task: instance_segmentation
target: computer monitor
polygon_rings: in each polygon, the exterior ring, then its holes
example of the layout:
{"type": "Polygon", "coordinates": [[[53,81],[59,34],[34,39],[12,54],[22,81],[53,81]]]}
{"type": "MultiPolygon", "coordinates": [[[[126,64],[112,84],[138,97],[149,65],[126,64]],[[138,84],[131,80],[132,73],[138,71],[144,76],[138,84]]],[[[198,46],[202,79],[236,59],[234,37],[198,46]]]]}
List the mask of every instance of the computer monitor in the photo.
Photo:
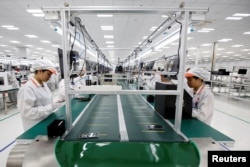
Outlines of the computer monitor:
{"type": "Polygon", "coordinates": [[[58,53],[59,61],[60,73],[62,80],[64,78],[64,74],[63,61],[63,50],[60,48],[58,48],[58,53]]]}
{"type": "Polygon", "coordinates": [[[239,69],[238,72],[238,74],[247,74],[247,69],[239,69]]]}
{"type": "MultiPolygon", "coordinates": [[[[176,104],[176,95],[155,95],[155,110],[163,117],[167,119],[171,119],[175,118],[176,104]]],[[[192,118],[192,98],[186,90],[184,90],[183,101],[182,115],[182,119],[187,119],[192,118]]],[[[177,85],[173,84],[158,82],[156,82],[156,90],[177,90],[177,85]]]]}

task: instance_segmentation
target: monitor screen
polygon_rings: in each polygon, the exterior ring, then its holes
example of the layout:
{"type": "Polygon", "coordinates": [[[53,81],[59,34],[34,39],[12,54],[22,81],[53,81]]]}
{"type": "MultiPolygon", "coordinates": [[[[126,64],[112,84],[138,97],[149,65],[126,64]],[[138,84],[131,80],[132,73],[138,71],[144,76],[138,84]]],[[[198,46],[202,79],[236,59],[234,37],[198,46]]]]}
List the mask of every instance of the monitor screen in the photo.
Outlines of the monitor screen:
{"type": "Polygon", "coordinates": [[[63,50],[60,48],[58,48],[58,55],[59,59],[60,73],[62,80],[64,78],[64,74],[63,61],[63,50]]]}
{"type": "Polygon", "coordinates": [[[238,72],[238,74],[247,74],[247,69],[239,69],[238,72]]]}
{"type": "MultiPolygon", "coordinates": [[[[167,119],[171,119],[175,118],[176,102],[176,95],[155,95],[155,110],[162,116],[167,119]]],[[[186,90],[184,90],[183,100],[182,117],[183,119],[192,118],[192,98],[186,90]]],[[[156,90],[175,90],[177,89],[177,85],[173,84],[168,84],[164,83],[156,82],[156,90]]]]}

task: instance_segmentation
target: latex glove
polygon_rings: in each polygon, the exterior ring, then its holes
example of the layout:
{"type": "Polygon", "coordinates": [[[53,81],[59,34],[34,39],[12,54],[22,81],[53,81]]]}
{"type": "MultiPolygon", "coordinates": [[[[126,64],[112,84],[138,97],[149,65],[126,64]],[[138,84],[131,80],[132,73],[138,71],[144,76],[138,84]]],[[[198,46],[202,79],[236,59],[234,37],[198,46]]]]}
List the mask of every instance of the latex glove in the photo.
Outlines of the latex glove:
{"type": "Polygon", "coordinates": [[[55,109],[59,108],[65,104],[63,103],[55,102],[53,103],[52,104],[52,108],[55,109]]]}

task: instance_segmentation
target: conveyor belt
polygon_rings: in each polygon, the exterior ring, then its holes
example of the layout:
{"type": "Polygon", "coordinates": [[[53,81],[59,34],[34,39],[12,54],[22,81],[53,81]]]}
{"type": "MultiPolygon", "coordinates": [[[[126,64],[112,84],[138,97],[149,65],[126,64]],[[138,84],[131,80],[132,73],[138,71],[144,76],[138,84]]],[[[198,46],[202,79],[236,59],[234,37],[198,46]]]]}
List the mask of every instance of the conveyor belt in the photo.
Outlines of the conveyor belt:
{"type": "MultiPolygon", "coordinates": [[[[78,140],[80,134],[85,133],[95,132],[99,133],[99,137],[98,140],[105,141],[120,141],[119,131],[118,120],[117,103],[117,99],[116,95],[97,95],[93,101],[89,106],[83,115],[79,120],[72,130],[70,132],[65,138],[65,140],[78,140]]],[[[90,139],[88,139],[92,141],[94,140],[90,139]]]]}
{"type": "Polygon", "coordinates": [[[174,131],[172,127],[163,120],[145,101],[140,95],[121,95],[121,99],[123,111],[127,128],[129,137],[129,141],[139,141],[170,142],[184,142],[184,139],[174,131]],[[162,125],[165,129],[155,130],[148,130],[147,125],[151,125],[149,124],[158,124],[162,125]]]}
{"type": "MultiPolygon", "coordinates": [[[[174,131],[172,127],[163,120],[151,107],[140,95],[97,95],[93,101],[89,106],[73,128],[70,132],[64,139],[67,140],[83,140],[78,138],[80,134],[95,133],[99,133],[99,138],[83,139],[85,141],[128,141],[161,142],[185,142],[185,140],[178,134],[174,131]],[[128,135],[128,140],[125,136],[125,140],[122,138],[124,135],[121,131],[121,125],[122,120],[118,114],[118,111],[122,112],[124,116],[125,124],[126,135],[128,135]],[[153,130],[149,130],[146,125],[158,124],[163,126],[163,129],[153,130]],[[122,108],[118,108],[119,105],[122,108]]],[[[124,89],[126,85],[124,83],[123,87],[124,89]]]]}
{"type": "Polygon", "coordinates": [[[72,166],[77,167],[132,167],[195,167],[199,167],[200,158],[199,153],[196,146],[191,142],[174,142],[176,143],[170,142],[165,143],[161,142],[160,143],[148,142],[149,143],[141,142],[95,142],[73,141],[67,141],[59,140],[55,148],[56,157],[61,167],[67,167],[72,166]]]}

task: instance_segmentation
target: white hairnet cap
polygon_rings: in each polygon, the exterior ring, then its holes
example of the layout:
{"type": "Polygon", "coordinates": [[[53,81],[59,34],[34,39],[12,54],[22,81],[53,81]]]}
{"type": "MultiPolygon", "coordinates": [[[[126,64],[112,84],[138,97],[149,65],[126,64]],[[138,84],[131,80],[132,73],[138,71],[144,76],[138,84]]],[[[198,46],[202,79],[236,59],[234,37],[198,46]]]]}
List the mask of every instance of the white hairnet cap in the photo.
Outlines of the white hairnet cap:
{"type": "Polygon", "coordinates": [[[42,70],[48,70],[54,74],[56,74],[56,68],[55,70],[53,63],[49,60],[42,59],[35,61],[32,65],[32,69],[33,71],[42,70]]]}
{"type": "Polygon", "coordinates": [[[195,68],[191,68],[188,72],[185,73],[185,77],[187,78],[196,76],[197,77],[205,81],[211,80],[210,79],[210,73],[202,69],[203,68],[193,67],[195,68]]]}

